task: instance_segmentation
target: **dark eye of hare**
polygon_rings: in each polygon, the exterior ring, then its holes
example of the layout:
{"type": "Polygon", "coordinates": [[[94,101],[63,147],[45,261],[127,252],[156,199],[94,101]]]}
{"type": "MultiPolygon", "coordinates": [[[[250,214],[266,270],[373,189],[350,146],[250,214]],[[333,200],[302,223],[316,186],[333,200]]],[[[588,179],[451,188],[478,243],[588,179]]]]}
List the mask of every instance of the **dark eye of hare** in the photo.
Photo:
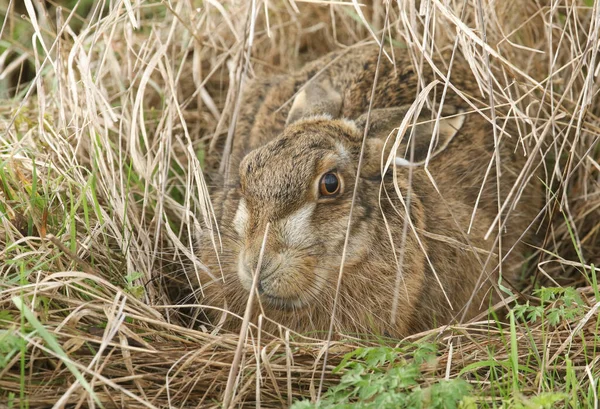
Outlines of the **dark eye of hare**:
{"type": "Polygon", "coordinates": [[[336,194],[339,192],[341,183],[336,173],[330,172],[325,174],[321,177],[320,184],[320,194],[323,196],[331,196],[336,194]]]}

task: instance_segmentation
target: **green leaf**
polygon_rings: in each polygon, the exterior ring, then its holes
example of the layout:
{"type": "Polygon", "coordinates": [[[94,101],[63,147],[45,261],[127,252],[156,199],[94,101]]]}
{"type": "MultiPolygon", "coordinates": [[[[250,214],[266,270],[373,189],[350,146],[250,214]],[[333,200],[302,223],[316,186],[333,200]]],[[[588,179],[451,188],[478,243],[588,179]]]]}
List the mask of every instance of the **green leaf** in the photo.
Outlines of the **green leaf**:
{"type": "Polygon", "coordinates": [[[431,408],[455,409],[459,408],[459,404],[462,400],[470,391],[470,387],[468,383],[461,379],[455,379],[451,380],[442,380],[431,386],[430,397],[431,395],[431,408]]]}
{"type": "Polygon", "coordinates": [[[427,343],[423,342],[418,344],[418,349],[414,352],[413,356],[416,364],[420,365],[424,363],[429,362],[434,359],[437,352],[437,348],[435,344],[427,343]]]}
{"type": "Polygon", "coordinates": [[[4,331],[0,330],[0,369],[5,368],[8,363],[19,351],[20,343],[19,345],[20,337],[12,331],[4,331]]]}

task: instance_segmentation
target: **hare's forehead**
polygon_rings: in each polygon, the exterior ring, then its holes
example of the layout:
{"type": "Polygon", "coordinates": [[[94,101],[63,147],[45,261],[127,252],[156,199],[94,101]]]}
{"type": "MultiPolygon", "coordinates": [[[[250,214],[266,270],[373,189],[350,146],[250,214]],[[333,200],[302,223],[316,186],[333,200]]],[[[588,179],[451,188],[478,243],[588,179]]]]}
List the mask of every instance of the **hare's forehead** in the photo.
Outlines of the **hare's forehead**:
{"type": "Polygon", "coordinates": [[[308,187],[313,183],[314,173],[319,160],[317,152],[315,152],[309,155],[305,154],[300,158],[292,154],[287,158],[281,155],[264,160],[260,158],[252,158],[242,163],[241,173],[242,193],[249,201],[289,202],[298,200],[304,196],[308,187]]]}
{"type": "MultiPolygon", "coordinates": [[[[252,151],[244,158],[240,166],[240,176],[251,176],[255,174],[259,175],[261,170],[267,169],[271,172],[275,169],[282,169],[296,168],[300,170],[313,167],[321,160],[325,157],[333,155],[348,156],[342,143],[325,134],[313,133],[308,134],[298,133],[292,133],[286,134],[272,141],[267,144],[252,151]],[[310,165],[303,167],[297,167],[303,164],[310,165]]],[[[285,176],[284,172],[277,173],[285,176]]]]}
{"type": "Polygon", "coordinates": [[[314,186],[315,180],[322,172],[327,171],[331,164],[341,161],[347,155],[342,146],[334,141],[315,141],[309,144],[290,140],[275,144],[269,144],[250,153],[244,159],[240,166],[240,175],[243,195],[251,201],[265,201],[286,204],[303,200],[309,189],[314,186]]]}

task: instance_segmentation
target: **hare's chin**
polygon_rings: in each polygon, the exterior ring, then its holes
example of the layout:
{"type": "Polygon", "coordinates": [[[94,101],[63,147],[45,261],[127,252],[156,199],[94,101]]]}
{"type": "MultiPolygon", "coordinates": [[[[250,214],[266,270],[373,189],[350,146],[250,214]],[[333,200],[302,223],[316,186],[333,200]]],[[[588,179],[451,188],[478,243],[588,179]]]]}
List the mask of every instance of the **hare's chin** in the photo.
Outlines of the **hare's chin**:
{"type": "Polygon", "coordinates": [[[269,308],[277,310],[282,310],[286,311],[297,310],[304,308],[307,304],[299,298],[286,298],[268,295],[269,294],[261,294],[260,298],[263,304],[269,308]]]}

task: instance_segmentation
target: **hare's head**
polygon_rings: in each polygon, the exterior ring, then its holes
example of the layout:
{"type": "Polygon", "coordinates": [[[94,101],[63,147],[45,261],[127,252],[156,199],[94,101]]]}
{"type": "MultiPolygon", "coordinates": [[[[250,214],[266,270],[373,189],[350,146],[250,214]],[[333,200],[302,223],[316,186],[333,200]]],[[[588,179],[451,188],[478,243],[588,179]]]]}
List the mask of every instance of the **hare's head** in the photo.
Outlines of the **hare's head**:
{"type": "MultiPolygon", "coordinates": [[[[374,109],[365,146],[360,179],[356,178],[366,120],[364,116],[355,120],[337,118],[342,104],[342,96],[326,84],[321,83],[308,87],[297,96],[288,115],[288,125],[278,138],[248,154],[240,164],[240,197],[233,221],[233,226],[241,242],[237,271],[240,282],[246,290],[250,289],[263,243],[264,253],[258,274],[258,292],[264,305],[278,310],[299,309],[307,305],[322,303],[325,292],[331,292],[339,272],[347,231],[349,235],[346,247],[345,272],[370,261],[370,257],[379,257],[378,263],[388,263],[393,272],[395,256],[390,247],[386,258],[379,247],[385,246],[385,229],[378,198],[379,183],[382,179],[382,159],[386,159],[393,146],[394,137],[386,144],[386,138],[393,129],[400,126],[410,107],[374,109]],[[359,186],[350,227],[348,223],[354,189],[358,182],[359,186]],[[270,226],[265,237],[266,224],[270,226]]],[[[405,159],[406,144],[397,150],[399,164],[417,163],[428,154],[434,122],[430,121],[410,128],[414,143],[410,159],[405,159]]],[[[463,118],[459,115],[440,121],[439,144],[431,152],[435,154],[445,146],[462,124],[463,118]]]]}

